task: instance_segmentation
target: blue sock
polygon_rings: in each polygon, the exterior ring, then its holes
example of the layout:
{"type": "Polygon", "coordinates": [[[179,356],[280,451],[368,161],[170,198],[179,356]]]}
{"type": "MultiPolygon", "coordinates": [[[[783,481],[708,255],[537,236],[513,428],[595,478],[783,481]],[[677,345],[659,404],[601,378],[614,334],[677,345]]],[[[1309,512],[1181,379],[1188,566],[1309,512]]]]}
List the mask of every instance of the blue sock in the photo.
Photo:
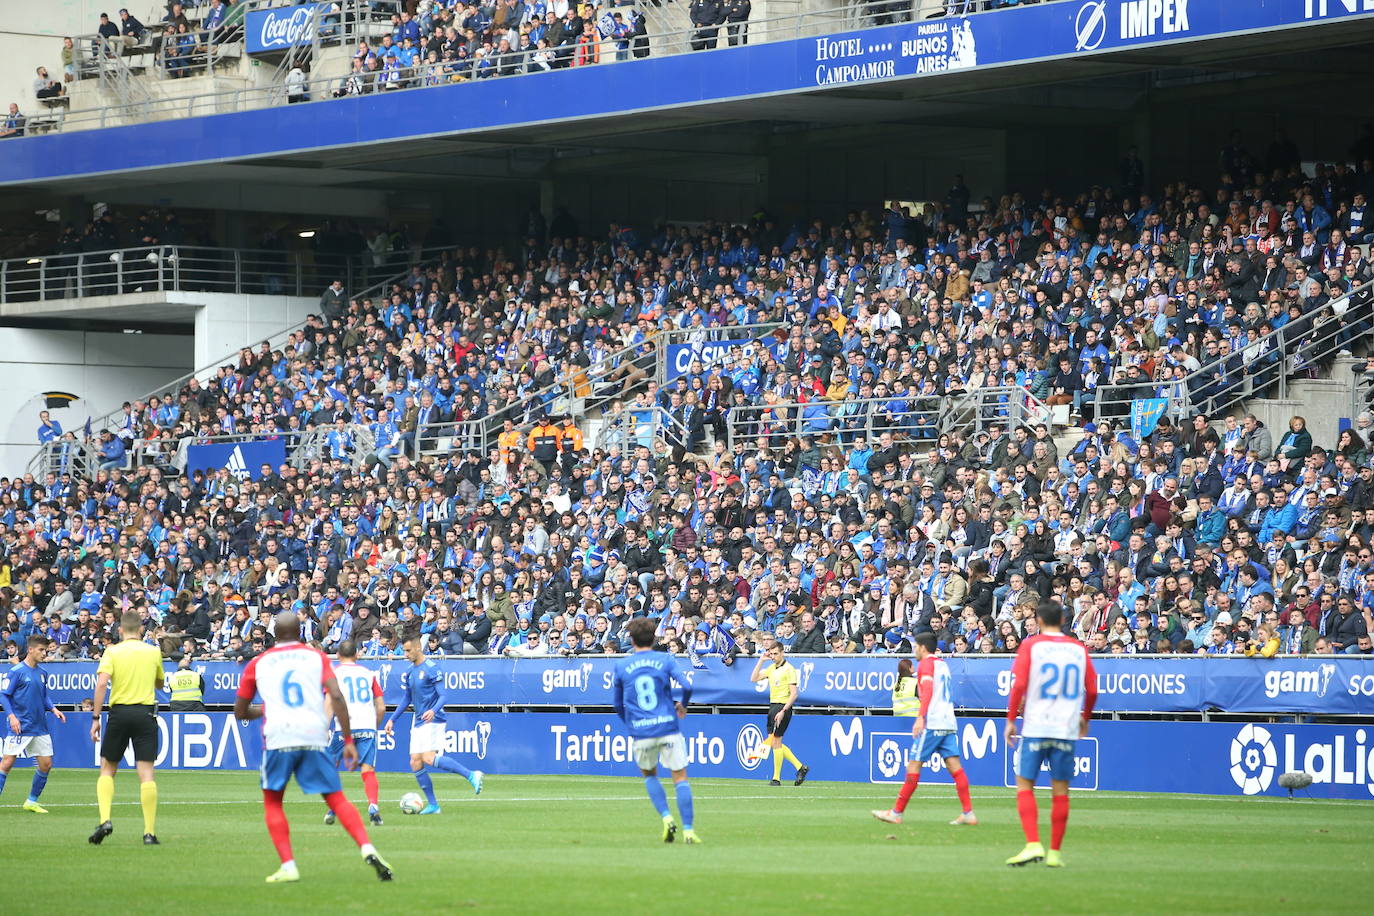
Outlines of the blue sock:
{"type": "Polygon", "coordinates": [[[48,780],[48,774],[40,771],[36,770],[33,776],[29,798],[28,800],[32,802],[36,802],[44,789],[48,780]]]}
{"type": "Polygon", "coordinates": [[[649,798],[655,809],[661,817],[668,817],[670,813],[665,792],[657,776],[645,777],[645,783],[649,798]]]}
{"type": "Polygon", "coordinates": [[[693,830],[694,814],[692,790],[688,781],[684,780],[675,784],[678,809],[684,830],[688,831],[693,830]]]}
{"type": "Polygon", "coordinates": [[[4,788],[7,778],[8,774],[4,773],[0,773],[0,793],[3,793],[4,788]]]}
{"type": "Polygon", "coordinates": [[[438,804],[435,794],[431,778],[427,767],[415,772],[415,778],[430,804],[434,805],[438,804]]]}
{"type": "Polygon", "coordinates": [[[467,779],[471,780],[471,771],[467,768],[455,760],[444,755],[438,755],[431,766],[437,769],[459,775],[467,779]]]}

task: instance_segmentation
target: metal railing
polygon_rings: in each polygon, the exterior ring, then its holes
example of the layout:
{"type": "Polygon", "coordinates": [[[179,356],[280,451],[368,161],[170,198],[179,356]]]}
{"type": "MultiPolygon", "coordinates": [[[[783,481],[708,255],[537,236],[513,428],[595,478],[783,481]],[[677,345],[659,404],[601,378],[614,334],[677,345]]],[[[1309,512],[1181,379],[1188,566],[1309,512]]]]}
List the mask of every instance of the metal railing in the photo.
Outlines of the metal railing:
{"type": "MultiPolygon", "coordinates": [[[[384,279],[356,293],[350,292],[348,298],[362,301],[385,293],[395,284],[403,283],[417,266],[422,267],[432,258],[452,249],[446,247],[433,249],[420,249],[405,256],[409,266],[397,273],[394,268],[355,268],[354,278],[376,276],[368,271],[393,270],[384,279]]],[[[209,384],[221,367],[236,362],[240,348],[235,349],[209,364],[172,380],[137,399],[145,402],[153,397],[174,397],[193,378],[209,384]]],[[[290,324],[264,340],[270,348],[279,348],[285,345],[295,333],[305,327],[306,320],[290,324]]],[[[95,429],[117,423],[123,414],[120,410],[92,420],[95,429]]],[[[322,284],[302,295],[317,295],[325,288],[322,284]]],[[[343,279],[343,274],[336,270],[329,277],[329,282],[336,278],[343,279]]]]}
{"type": "Polygon", "coordinates": [[[306,253],[265,250],[216,248],[184,245],[161,245],[0,260],[0,304],[159,291],[188,291],[296,296],[317,296],[334,279],[343,279],[348,287],[363,282],[387,268],[371,268],[354,259],[334,259],[306,253]]]}
{"type": "MultiPolygon", "coordinates": [[[[578,66],[625,62],[648,57],[659,57],[864,29],[940,14],[945,4],[924,0],[906,4],[858,2],[838,8],[749,21],[733,29],[728,25],[678,28],[620,40],[598,36],[595,40],[562,44],[544,54],[537,47],[476,54],[453,62],[423,63],[411,68],[380,68],[353,78],[351,58],[340,58],[334,71],[323,65],[310,74],[306,101],[319,102],[346,96],[417,89],[472,80],[534,74],[578,66]]],[[[287,101],[283,85],[272,85],[171,97],[71,112],[60,125],[62,130],[93,129],[152,120],[233,112],[279,105],[287,101]]],[[[366,14],[353,17],[343,14],[338,28],[343,41],[369,34],[371,18],[366,14]],[[348,32],[352,21],[356,31],[348,32]]],[[[988,12],[974,3],[969,3],[968,15],[988,12]]],[[[642,8],[649,17],[659,16],[659,9],[651,5],[642,8]]],[[[318,35],[332,28],[327,21],[315,30],[318,35]]]]}
{"type": "Polygon", "coordinates": [[[690,450],[702,442],[693,442],[691,433],[682,421],[662,406],[633,404],[604,417],[593,441],[593,447],[609,454],[626,454],[634,447],[645,446],[652,450],[656,441],[669,447],[690,450]]]}
{"type": "Polygon", "coordinates": [[[748,441],[764,437],[777,446],[785,439],[829,435],[842,444],[850,444],[861,435],[870,442],[885,432],[899,440],[929,442],[954,431],[969,434],[983,431],[995,424],[1007,429],[1049,421],[1051,409],[1020,386],[997,386],[978,389],[956,395],[890,395],[883,397],[836,400],[821,398],[805,401],[774,401],[731,406],[724,420],[730,446],[740,439],[748,441]]]}
{"type": "MultiPolygon", "coordinates": [[[[155,467],[170,475],[179,476],[185,473],[188,461],[188,448],[201,445],[247,443],[271,440],[285,440],[287,463],[297,470],[307,470],[313,463],[328,461],[337,456],[356,469],[364,467],[376,450],[376,437],[370,426],[352,423],[343,428],[348,445],[340,450],[331,436],[338,428],[332,425],[303,430],[258,429],[241,433],[209,436],[189,435],[174,440],[134,437],[126,440],[125,458],[119,469],[129,471],[155,467]]],[[[75,478],[92,479],[103,464],[99,454],[100,443],[94,439],[81,439],[74,433],[44,444],[29,462],[26,470],[41,482],[50,474],[70,474],[75,478]]],[[[235,473],[245,475],[255,468],[237,468],[235,473]]]]}
{"type": "Polygon", "coordinates": [[[499,421],[493,426],[489,418],[436,420],[425,423],[418,422],[407,453],[417,458],[433,455],[447,454],[454,451],[471,451],[485,457],[488,450],[495,442],[495,435],[501,425],[499,421]]]}
{"type": "Polygon", "coordinates": [[[1272,396],[1281,399],[1287,398],[1290,377],[1314,378],[1328,371],[1337,354],[1374,329],[1374,283],[1366,283],[1293,319],[1268,334],[1253,340],[1244,337],[1233,343],[1223,338],[1216,355],[1207,354],[1207,360],[1199,369],[1180,378],[1121,381],[1099,386],[1093,396],[1096,418],[1119,420],[1128,417],[1135,398],[1167,398],[1167,413],[1175,421],[1199,412],[1213,418],[1238,407],[1246,398],[1272,396]]]}

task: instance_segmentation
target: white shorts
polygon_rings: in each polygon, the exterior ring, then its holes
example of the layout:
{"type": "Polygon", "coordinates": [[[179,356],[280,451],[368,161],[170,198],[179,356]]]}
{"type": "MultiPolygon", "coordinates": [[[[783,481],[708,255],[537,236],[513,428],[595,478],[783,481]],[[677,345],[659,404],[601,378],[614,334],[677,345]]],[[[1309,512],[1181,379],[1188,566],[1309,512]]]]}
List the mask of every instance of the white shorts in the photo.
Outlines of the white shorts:
{"type": "Polygon", "coordinates": [[[678,733],[648,738],[638,738],[634,739],[633,752],[637,766],[642,770],[655,769],[660,763],[670,771],[684,770],[688,763],[685,739],[678,733]]]}
{"type": "Polygon", "coordinates": [[[2,751],[0,755],[19,757],[53,757],[53,748],[51,735],[29,736],[23,736],[9,735],[4,738],[2,751]]]}
{"type": "Polygon", "coordinates": [[[409,743],[409,754],[414,755],[432,752],[443,752],[445,741],[446,723],[440,722],[418,722],[411,727],[409,743]]]}

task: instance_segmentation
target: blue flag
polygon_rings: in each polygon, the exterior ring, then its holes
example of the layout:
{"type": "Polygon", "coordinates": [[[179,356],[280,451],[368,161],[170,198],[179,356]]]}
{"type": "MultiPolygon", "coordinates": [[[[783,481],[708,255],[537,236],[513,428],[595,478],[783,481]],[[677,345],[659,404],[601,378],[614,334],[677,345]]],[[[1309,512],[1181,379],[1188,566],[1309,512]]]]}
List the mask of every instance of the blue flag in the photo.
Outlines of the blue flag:
{"type": "Polygon", "coordinates": [[[1167,406],[1167,399],[1162,398],[1133,399],[1131,410],[1131,437],[1140,443],[1154,431],[1167,406]]]}
{"type": "Polygon", "coordinates": [[[92,418],[88,415],[84,427],[84,439],[90,439],[92,435],[92,418]]]}

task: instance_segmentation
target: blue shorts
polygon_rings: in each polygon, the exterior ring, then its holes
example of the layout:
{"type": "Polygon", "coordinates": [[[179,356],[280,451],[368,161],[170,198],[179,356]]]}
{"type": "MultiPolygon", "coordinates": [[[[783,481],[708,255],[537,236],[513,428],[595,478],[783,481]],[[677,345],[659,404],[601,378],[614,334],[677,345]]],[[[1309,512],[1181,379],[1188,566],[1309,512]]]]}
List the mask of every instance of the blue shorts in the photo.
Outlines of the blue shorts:
{"type": "Polygon", "coordinates": [[[342,790],[337,770],[325,750],[310,748],[292,748],[294,749],[265,750],[260,768],[262,789],[272,791],[284,791],[293,776],[302,791],[308,794],[330,794],[342,790]]]}
{"type": "Polygon", "coordinates": [[[938,731],[926,730],[912,743],[911,752],[911,760],[926,764],[932,757],[937,756],[942,759],[960,756],[960,749],[957,734],[953,731],[938,731]]]}
{"type": "MultiPolygon", "coordinates": [[[[358,754],[358,766],[369,765],[375,769],[377,756],[376,733],[372,731],[353,732],[356,749],[358,754]]],[[[334,766],[337,770],[342,765],[342,754],[344,745],[341,733],[334,731],[328,752],[334,766]]]]}
{"type": "Polygon", "coordinates": [[[1015,751],[1015,770],[1019,777],[1035,782],[1043,768],[1047,768],[1052,781],[1070,781],[1074,774],[1074,754],[1075,742],[1070,740],[1035,738],[1022,738],[1015,751]]]}

